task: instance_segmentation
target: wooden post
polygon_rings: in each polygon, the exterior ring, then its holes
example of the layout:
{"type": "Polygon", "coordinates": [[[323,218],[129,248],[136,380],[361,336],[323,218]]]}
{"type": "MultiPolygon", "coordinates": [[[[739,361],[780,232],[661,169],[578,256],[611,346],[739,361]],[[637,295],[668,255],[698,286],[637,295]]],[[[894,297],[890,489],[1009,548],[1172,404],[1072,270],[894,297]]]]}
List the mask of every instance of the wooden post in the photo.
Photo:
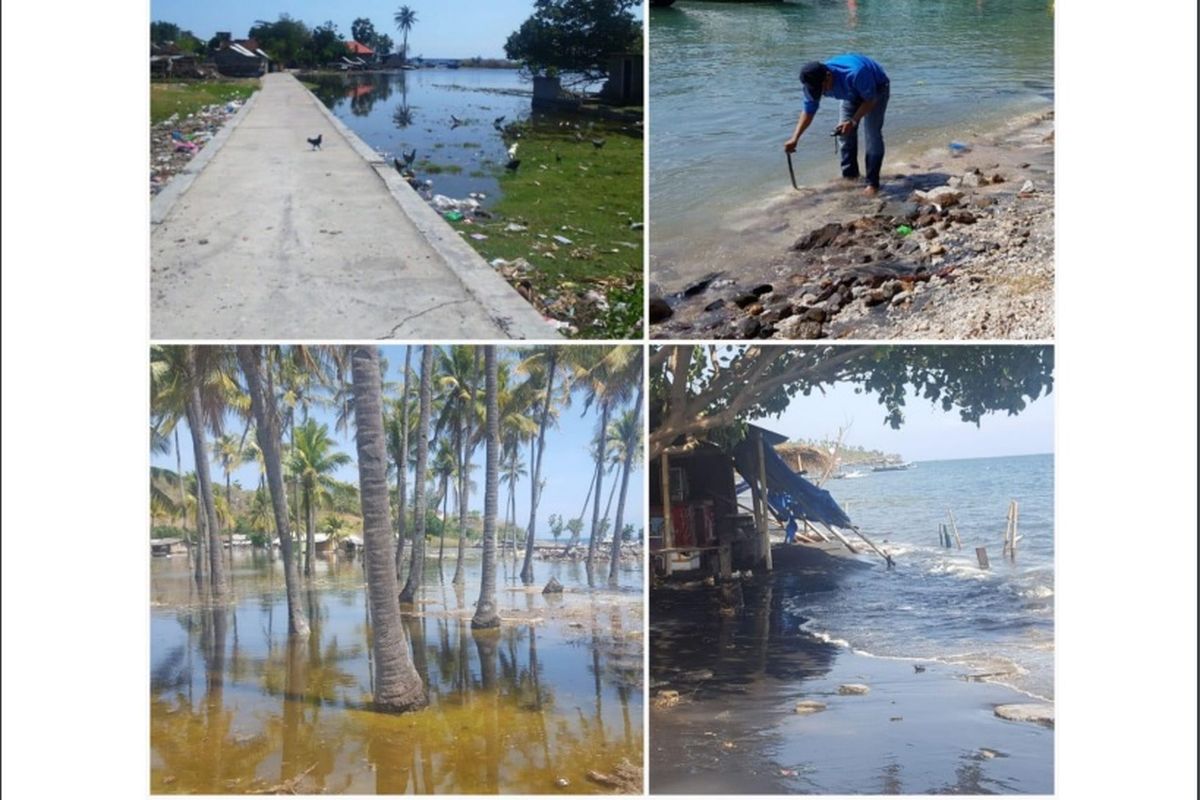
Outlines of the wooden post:
{"type": "Polygon", "coordinates": [[[890,569],[894,563],[891,556],[881,550],[856,527],[850,528],[877,554],[884,559],[890,569]]]}
{"type": "Polygon", "coordinates": [[[674,545],[673,540],[670,489],[670,468],[668,455],[665,451],[661,457],[660,475],[663,515],[663,545],[666,552],[665,571],[668,576],[671,572],[671,549],[674,545]]]}
{"type": "Polygon", "coordinates": [[[765,551],[765,561],[764,566],[767,571],[773,571],[773,561],[769,536],[767,516],[769,509],[767,495],[768,491],[765,464],[764,442],[761,433],[757,433],[758,464],[760,493],[762,506],[761,529],[760,533],[765,551]]]}
{"type": "Polygon", "coordinates": [[[959,534],[954,516],[951,510],[948,507],[947,512],[948,514],[952,532],[957,545],[957,549],[962,550],[962,545],[961,538],[959,534]]]}
{"type": "Polygon", "coordinates": [[[839,533],[832,526],[822,523],[826,530],[845,546],[850,552],[857,554],[859,551],[852,543],[839,533]]]}
{"type": "Polygon", "coordinates": [[[976,554],[980,568],[985,569],[989,569],[989,564],[986,547],[981,546],[976,548],[976,554]]]}
{"type": "Polygon", "coordinates": [[[948,534],[944,523],[939,523],[938,534],[939,532],[939,546],[945,548],[949,548],[948,534]]]}
{"type": "Polygon", "coordinates": [[[1018,533],[1019,517],[1019,503],[1015,499],[1011,501],[1012,515],[1012,536],[1010,548],[1010,559],[1015,563],[1017,543],[1020,537],[1018,533]]]}

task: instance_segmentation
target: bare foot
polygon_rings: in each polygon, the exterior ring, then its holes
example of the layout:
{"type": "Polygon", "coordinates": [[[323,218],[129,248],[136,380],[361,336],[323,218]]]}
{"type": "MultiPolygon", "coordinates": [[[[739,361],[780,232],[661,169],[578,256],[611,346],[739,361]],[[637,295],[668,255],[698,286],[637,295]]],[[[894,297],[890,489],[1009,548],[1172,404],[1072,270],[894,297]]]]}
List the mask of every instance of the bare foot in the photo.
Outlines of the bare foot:
{"type": "Polygon", "coordinates": [[[873,197],[877,195],[879,191],[877,187],[867,186],[863,192],[864,196],[869,197],[873,197]]]}

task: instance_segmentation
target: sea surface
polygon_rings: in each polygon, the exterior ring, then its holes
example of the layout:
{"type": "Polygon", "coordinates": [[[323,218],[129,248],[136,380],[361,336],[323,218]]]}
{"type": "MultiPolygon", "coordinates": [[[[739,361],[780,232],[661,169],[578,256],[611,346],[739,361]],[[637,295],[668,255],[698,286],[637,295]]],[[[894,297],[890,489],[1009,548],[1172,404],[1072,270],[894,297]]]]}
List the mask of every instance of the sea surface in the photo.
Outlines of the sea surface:
{"type": "Polygon", "coordinates": [[[623,759],[642,764],[642,571],[631,564],[620,570],[620,589],[587,591],[583,564],[535,561],[535,590],[525,591],[518,578],[520,563],[504,557],[497,569],[497,602],[504,622],[498,632],[475,634],[469,628],[481,576],[478,551],[468,551],[465,586],[452,586],[454,552],[448,549],[445,569],[438,573],[436,539],[427,553],[426,584],[417,601],[418,615],[404,615],[414,663],[427,687],[429,707],[399,716],[374,712],[369,705],[373,669],[361,558],[320,557],[301,597],[313,633],[306,642],[289,641],[282,564],[276,553],[237,548],[230,573],[236,601],[218,609],[204,602],[190,579],[187,556],[151,559],[150,655],[151,791],[157,793],[541,794],[588,791],[587,769],[609,773],[623,759]],[[539,588],[553,575],[567,587],[562,599],[542,596],[539,588]]]}
{"type": "MultiPolygon", "coordinates": [[[[894,557],[895,569],[874,568],[850,572],[832,591],[787,597],[785,612],[803,621],[802,629],[871,655],[939,661],[966,666],[966,671],[1044,699],[1054,698],[1054,459],[1051,454],[1010,457],[921,462],[907,471],[865,472],[863,477],[832,480],[824,485],[865,535],[894,557]],[[1010,499],[1018,502],[1020,536],[1015,561],[1002,557],[1002,543],[1010,499]],[[952,512],[962,540],[962,549],[941,547],[938,538],[938,524],[948,523],[952,512]],[[986,546],[991,569],[979,568],[975,549],[986,546]]],[[[879,563],[875,555],[862,559],[879,563]]]]}
{"type": "MultiPolygon", "coordinates": [[[[796,123],[803,97],[797,75],[803,63],[847,52],[861,52],[882,63],[892,82],[885,132],[889,162],[925,157],[932,150],[949,156],[948,143],[993,131],[1019,116],[1052,109],[1054,96],[1052,3],[1045,0],[968,0],[868,2],[819,0],[777,3],[724,3],[679,0],[672,7],[650,9],[650,183],[652,255],[679,261],[710,246],[702,234],[717,218],[761,204],[765,199],[791,190],[783,147],[796,123]]],[[[836,178],[840,171],[829,133],[838,122],[838,101],[826,99],[793,157],[797,182],[810,186],[836,178]]]]}

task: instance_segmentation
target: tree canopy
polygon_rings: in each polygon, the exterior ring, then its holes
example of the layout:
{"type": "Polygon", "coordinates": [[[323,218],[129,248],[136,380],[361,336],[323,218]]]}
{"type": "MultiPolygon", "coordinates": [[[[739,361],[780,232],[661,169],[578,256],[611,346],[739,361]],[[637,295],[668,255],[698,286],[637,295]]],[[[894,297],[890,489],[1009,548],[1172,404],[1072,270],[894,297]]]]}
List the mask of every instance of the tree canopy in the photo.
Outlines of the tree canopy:
{"type": "Polygon", "coordinates": [[[640,5],[640,0],[536,0],[534,13],[508,39],[505,45],[506,57],[523,63],[532,74],[568,73],[586,80],[597,80],[607,75],[606,64],[610,54],[635,50],[640,39],[641,26],[630,11],[632,7],[640,5]]]}
{"type": "Polygon", "coordinates": [[[903,424],[907,387],[913,387],[921,396],[948,411],[957,409],[962,421],[978,423],[985,414],[1003,412],[1014,415],[1024,410],[1029,402],[1051,391],[1053,384],[1053,348],[1048,346],[964,346],[944,345],[892,346],[888,345],[767,347],[710,345],[658,347],[650,357],[651,395],[650,457],[656,457],[682,437],[701,440],[725,437],[740,439],[746,420],[782,414],[796,395],[809,395],[835,383],[852,383],[858,391],[876,395],[884,411],[883,421],[897,429],[903,424]]]}

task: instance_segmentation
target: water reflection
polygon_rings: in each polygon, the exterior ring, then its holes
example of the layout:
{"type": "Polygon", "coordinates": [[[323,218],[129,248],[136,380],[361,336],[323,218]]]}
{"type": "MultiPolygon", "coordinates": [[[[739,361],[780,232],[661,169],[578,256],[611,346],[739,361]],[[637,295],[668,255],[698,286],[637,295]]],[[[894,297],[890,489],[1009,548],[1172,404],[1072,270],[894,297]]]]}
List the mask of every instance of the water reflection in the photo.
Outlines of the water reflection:
{"type": "MultiPolygon", "coordinates": [[[[318,559],[313,582],[301,593],[312,629],[307,641],[286,638],[286,605],[278,560],[262,554],[237,553],[236,606],[216,609],[197,604],[187,587],[190,580],[185,559],[155,559],[152,572],[154,607],[151,622],[152,790],[157,793],[319,792],[324,793],[470,793],[596,791],[586,778],[588,768],[609,773],[621,759],[641,763],[640,605],[634,592],[571,593],[547,602],[540,594],[499,588],[502,616],[529,618],[528,625],[511,620],[495,631],[470,631],[471,595],[478,579],[478,563],[469,560],[466,588],[437,582],[435,564],[413,613],[403,616],[417,671],[426,683],[431,705],[421,712],[395,716],[376,713],[368,706],[373,677],[362,569],[355,558],[318,559]]],[[[537,564],[539,582],[554,574],[571,589],[578,565],[537,564]]]]}

